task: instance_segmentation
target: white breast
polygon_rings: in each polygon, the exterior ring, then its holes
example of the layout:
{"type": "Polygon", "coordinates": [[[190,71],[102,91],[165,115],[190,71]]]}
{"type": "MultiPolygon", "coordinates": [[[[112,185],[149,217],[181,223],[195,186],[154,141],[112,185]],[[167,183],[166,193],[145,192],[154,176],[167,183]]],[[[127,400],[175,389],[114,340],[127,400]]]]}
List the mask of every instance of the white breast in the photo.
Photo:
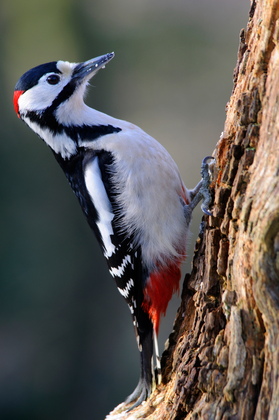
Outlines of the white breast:
{"type": "Polygon", "coordinates": [[[105,249],[105,253],[104,254],[106,258],[111,257],[115,250],[115,246],[111,243],[111,235],[113,235],[112,222],[114,216],[111,205],[106,192],[101,176],[101,171],[100,173],[98,158],[96,157],[88,163],[85,168],[85,181],[86,187],[97,211],[98,215],[98,220],[96,223],[101,235],[105,249]]]}

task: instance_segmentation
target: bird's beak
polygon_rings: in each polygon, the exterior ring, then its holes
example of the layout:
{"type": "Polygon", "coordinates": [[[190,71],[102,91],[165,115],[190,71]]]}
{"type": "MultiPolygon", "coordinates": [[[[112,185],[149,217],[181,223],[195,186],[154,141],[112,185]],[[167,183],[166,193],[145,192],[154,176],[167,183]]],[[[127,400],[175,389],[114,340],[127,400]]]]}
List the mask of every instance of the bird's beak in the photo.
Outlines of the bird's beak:
{"type": "Polygon", "coordinates": [[[74,70],[72,78],[77,80],[78,81],[82,82],[83,81],[88,80],[96,74],[100,69],[105,67],[105,65],[115,56],[114,52],[112,52],[89,60],[85,62],[77,64],[74,70]]]}

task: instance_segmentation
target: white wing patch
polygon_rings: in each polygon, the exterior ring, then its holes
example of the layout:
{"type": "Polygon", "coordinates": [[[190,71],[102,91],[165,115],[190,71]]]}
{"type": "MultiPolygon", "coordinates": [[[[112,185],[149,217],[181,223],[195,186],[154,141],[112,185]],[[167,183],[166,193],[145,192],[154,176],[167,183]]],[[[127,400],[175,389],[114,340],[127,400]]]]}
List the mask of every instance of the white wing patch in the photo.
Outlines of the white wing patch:
{"type": "Polygon", "coordinates": [[[103,183],[97,157],[88,163],[85,169],[85,185],[97,211],[99,218],[96,223],[101,235],[105,250],[104,254],[106,258],[110,258],[115,251],[115,247],[111,241],[111,235],[113,235],[112,222],[114,216],[110,202],[103,183]]]}
{"type": "Polygon", "coordinates": [[[111,275],[114,277],[122,277],[123,273],[124,275],[125,268],[129,262],[130,265],[131,263],[131,259],[130,255],[126,255],[122,262],[122,264],[118,267],[113,267],[109,270],[111,275]]]}
{"type": "Polygon", "coordinates": [[[129,296],[130,289],[134,286],[134,282],[133,279],[130,279],[126,284],[125,288],[123,289],[122,290],[119,286],[118,289],[119,291],[122,296],[127,299],[129,296]]]}

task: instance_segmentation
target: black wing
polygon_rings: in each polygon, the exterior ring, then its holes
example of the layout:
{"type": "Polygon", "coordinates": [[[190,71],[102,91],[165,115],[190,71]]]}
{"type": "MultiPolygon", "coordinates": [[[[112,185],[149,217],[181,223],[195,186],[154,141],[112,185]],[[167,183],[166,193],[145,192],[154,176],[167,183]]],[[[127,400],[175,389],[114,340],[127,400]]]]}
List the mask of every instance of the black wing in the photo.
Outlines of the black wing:
{"type": "Polygon", "coordinates": [[[57,158],[68,179],[70,184],[78,199],[90,226],[93,230],[101,246],[109,267],[109,270],[115,281],[119,291],[127,303],[131,312],[141,358],[141,375],[138,385],[126,402],[134,402],[134,406],[138,405],[150,395],[152,386],[153,329],[153,325],[148,314],[144,311],[142,306],[144,299],[144,287],[149,274],[143,263],[140,248],[134,245],[133,237],[127,237],[121,226],[122,209],[118,206],[117,197],[118,191],[113,182],[113,173],[114,159],[112,154],[103,150],[90,152],[87,150],[78,154],[67,161],[57,158]]]}

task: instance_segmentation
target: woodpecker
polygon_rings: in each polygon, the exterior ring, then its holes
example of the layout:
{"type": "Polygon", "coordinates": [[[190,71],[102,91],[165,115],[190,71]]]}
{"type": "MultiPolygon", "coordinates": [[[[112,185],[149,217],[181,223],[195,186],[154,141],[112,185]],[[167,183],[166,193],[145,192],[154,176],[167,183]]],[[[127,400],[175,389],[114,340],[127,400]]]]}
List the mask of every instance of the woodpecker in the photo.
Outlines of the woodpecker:
{"type": "Polygon", "coordinates": [[[193,190],[188,190],[182,182],[177,166],[164,147],[141,129],[131,123],[114,118],[87,106],[84,102],[84,95],[90,79],[114,57],[114,53],[109,53],[81,63],[72,63],[65,61],[56,61],[40,65],[24,73],[16,84],[14,94],[14,107],[17,114],[50,148],[65,174],[100,245],[107,261],[110,273],[114,279],[120,293],[126,301],[131,313],[140,354],[141,368],[139,383],[132,394],[126,399],[126,405],[138,406],[149,397],[154,386],[155,376],[153,366],[153,356],[157,361],[157,375],[160,369],[157,351],[154,357],[154,351],[157,347],[157,337],[161,315],[165,314],[169,300],[179,288],[180,267],[186,256],[186,243],[192,212],[197,203],[203,199],[202,209],[208,215],[209,194],[208,157],[203,160],[202,171],[203,178],[193,190]]]}

